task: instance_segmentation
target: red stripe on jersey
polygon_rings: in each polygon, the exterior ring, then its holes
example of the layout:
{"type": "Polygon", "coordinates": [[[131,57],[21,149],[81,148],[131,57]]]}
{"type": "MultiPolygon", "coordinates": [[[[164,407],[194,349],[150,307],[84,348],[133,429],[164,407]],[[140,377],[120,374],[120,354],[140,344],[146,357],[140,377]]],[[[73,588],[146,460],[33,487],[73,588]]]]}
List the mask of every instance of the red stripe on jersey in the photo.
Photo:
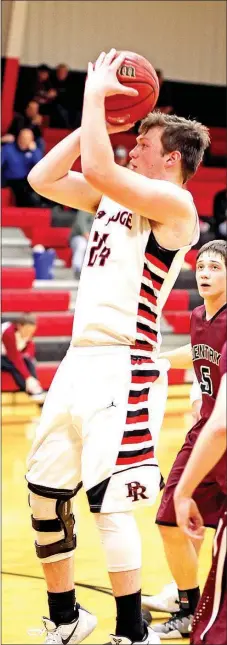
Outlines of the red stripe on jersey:
{"type": "Polygon", "coordinates": [[[156,290],[160,291],[160,290],[162,286],[163,282],[161,283],[158,282],[154,279],[152,279],[152,282],[153,286],[156,290]]]}
{"type": "Polygon", "coordinates": [[[154,457],[154,452],[155,451],[151,450],[149,452],[143,455],[139,455],[134,457],[121,457],[117,459],[116,465],[127,465],[143,461],[147,460],[154,457]]]}
{"type": "Polygon", "coordinates": [[[146,253],[145,256],[151,264],[152,264],[166,273],[168,273],[168,267],[162,262],[154,256],[148,253],[146,253]]]}
{"type": "Polygon", "coordinates": [[[148,422],[148,414],[145,414],[141,415],[137,415],[133,417],[130,417],[126,419],[126,425],[135,424],[139,423],[148,422]]]}
{"type": "Polygon", "coordinates": [[[154,314],[149,312],[145,311],[139,307],[138,311],[138,315],[144,318],[145,318],[151,322],[156,322],[156,318],[154,314]]]}
{"type": "MultiPolygon", "coordinates": [[[[132,352],[135,350],[142,350],[148,352],[148,356],[147,358],[153,362],[152,359],[149,358],[151,353],[152,352],[153,352],[155,348],[154,346],[149,344],[150,343],[143,344],[136,340],[135,345],[131,345],[130,348],[132,352]]],[[[142,359],[146,360],[146,356],[143,356],[142,359]]]]}
{"type": "Polygon", "coordinates": [[[157,297],[150,294],[143,289],[143,287],[141,287],[141,289],[140,296],[145,298],[150,302],[155,305],[157,304],[157,297]]]}
{"type": "Polygon", "coordinates": [[[143,270],[143,276],[150,280],[151,280],[151,277],[149,272],[145,267],[143,270]]]}
{"type": "Polygon", "coordinates": [[[137,326],[137,334],[141,334],[145,338],[150,338],[152,340],[157,340],[157,332],[150,332],[142,330],[137,326]]]}
{"type": "Polygon", "coordinates": [[[135,397],[133,396],[129,396],[128,401],[129,404],[136,404],[140,402],[147,401],[148,399],[148,394],[143,394],[135,397]]]}
{"type": "MultiPolygon", "coordinates": [[[[143,436],[127,437],[123,437],[123,439],[121,443],[121,445],[126,444],[142,443],[143,441],[147,441],[152,440],[151,434],[149,433],[147,433],[147,434],[143,436]]],[[[135,432],[136,434],[136,431],[135,432]]]]}

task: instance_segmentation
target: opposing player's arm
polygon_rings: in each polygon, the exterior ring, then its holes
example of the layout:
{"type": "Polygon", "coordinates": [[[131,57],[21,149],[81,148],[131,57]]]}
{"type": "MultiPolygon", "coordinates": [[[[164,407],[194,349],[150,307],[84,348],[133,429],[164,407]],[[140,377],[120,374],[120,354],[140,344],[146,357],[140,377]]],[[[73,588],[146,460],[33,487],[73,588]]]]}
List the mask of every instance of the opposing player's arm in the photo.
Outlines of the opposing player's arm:
{"type": "Polygon", "coordinates": [[[91,186],[80,172],[71,171],[70,169],[74,162],[80,155],[80,128],[61,141],[51,150],[33,167],[28,176],[28,182],[37,193],[49,199],[68,206],[93,213],[95,213],[101,198],[102,193],[91,186]]]}
{"type": "Polygon", "coordinates": [[[190,342],[189,344],[182,346],[179,348],[166,352],[161,353],[158,358],[164,358],[169,360],[172,369],[189,369],[193,367],[192,354],[192,350],[190,342]]]}

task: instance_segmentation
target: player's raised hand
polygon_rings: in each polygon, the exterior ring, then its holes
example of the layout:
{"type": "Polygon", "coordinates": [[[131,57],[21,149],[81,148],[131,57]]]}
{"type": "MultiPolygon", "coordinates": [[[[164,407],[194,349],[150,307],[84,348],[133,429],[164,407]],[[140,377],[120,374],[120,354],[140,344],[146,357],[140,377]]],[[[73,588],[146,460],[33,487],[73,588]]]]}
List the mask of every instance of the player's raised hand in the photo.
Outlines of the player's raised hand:
{"type": "Polygon", "coordinates": [[[204,532],[205,530],[202,517],[195,502],[192,498],[180,496],[175,496],[174,501],[177,523],[181,530],[190,537],[194,539],[202,540],[204,536],[204,532]]]}
{"type": "Polygon", "coordinates": [[[118,94],[123,94],[131,96],[137,96],[139,91],[121,84],[117,77],[117,72],[123,63],[125,57],[124,53],[117,55],[116,49],[112,48],[108,53],[103,52],[102,51],[94,65],[90,61],[88,64],[88,71],[85,89],[85,93],[91,91],[99,92],[107,96],[118,94]]]}

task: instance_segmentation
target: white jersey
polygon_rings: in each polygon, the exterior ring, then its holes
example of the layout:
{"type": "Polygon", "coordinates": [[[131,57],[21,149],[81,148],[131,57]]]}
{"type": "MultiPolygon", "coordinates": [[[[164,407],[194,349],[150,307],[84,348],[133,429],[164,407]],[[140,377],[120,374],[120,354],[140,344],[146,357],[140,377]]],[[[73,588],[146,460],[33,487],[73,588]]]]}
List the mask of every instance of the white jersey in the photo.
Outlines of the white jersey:
{"type": "MultiPolygon", "coordinates": [[[[157,354],[161,343],[160,326],[161,312],[180,271],[187,251],[198,241],[199,235],[198,215],[191,244],[174,251],[167,250],[159,246],[151,229],[151,220],[131,212],[115,202],[104,196],[99,205],[91,231],[82,269],[76,303],[72,339],[72,345],[77,346],[114,345],[129,345],[141,355],[151,351],[157,354]]],[[[192,196],[188,192],[188,199],[192,201],[192,196]]]]}

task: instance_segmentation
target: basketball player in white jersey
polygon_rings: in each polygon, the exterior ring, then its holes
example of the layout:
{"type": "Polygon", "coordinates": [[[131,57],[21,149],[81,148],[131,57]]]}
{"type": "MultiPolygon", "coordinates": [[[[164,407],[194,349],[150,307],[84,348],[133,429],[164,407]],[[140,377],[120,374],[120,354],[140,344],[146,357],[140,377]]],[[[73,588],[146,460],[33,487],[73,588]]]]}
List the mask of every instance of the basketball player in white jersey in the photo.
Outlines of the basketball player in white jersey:
{"type": "MultiPolygon", "coordinates": [[[[116,50],[111,50],[108,54],[102,53],[94,67],[89,63],[84,99],[82,127],[65,138],[34,167],[27,180],[38,193],[57,202],[94,213],[94,221],[87,248],[78,291],[71,345],[56,374],[45,402],[37,434],[28,462],[27,476],[33,527],[36,532],[36,552],[42,563],[47,584],[50,619],[44,618],[47,643],[81,643],[96,626],[96,618],[80,607],[75,601],[73,553],[76,543],[72,510],[72,499],[83,484],[105,550],[109,574],[117,609],[116,634],[111,636],[111,642],[120,645],[135,643],[159,643],[159,638],[143,621],[141,611],[141,551],[140,538],[132,512],[137,506],[151,504],[157,496],[161,480],[155,450],[155,413],[148,419],[148,397],[151,403],[154,384],[165,365],[158,361],[161,311],[180,271],[185,254],[198,239],[199,232],[198,219],[191,194],[185,188],[185,183],[195,172],[209,143],[208,131],[201,123],[157,112],[149,115],[142,123],[136,145],[130,154],[130,168],[121,167],[115,163],[105,121],[105,95],[134,92],[118,83],[116,73],[123,60],[121,55],[114,60],[116,50]],[[81,153],[82,173],[70,171],[72,164],[81,153]]],[[[161,400],[154,400],[154,407],[162,406],[161,400]]]]}

